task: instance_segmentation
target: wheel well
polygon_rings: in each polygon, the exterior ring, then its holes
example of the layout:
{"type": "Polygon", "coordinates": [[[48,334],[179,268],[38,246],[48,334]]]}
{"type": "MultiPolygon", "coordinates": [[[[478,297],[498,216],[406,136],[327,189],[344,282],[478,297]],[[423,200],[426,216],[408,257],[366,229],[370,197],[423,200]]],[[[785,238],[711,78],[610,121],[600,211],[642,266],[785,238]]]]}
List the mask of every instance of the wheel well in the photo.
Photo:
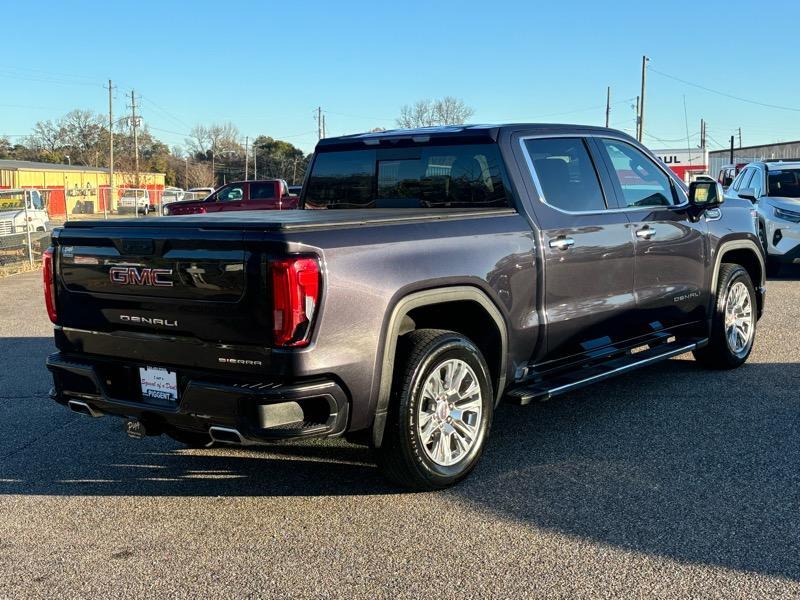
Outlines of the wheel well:
{"type": "MultiPolygon", "coordinates": [[[[742,248],[730,250],[724,253],[720,259],[720,263],[734,263],[742,266],[747,271],[754,286],[757,288],[762,284],[763,279],[763,275],[761,262],[753,250],[742,248]]],[[[759,314],[763,308],[761,305],[761,295],[757,294],[759,314]]]]}
{"type": "Polygon", "coordinates": [[[502,337],[495,321],[479,303],[469,300],[459,300],[417,307],[408,312],[403,332],[407,333],[414,329],[433,328],[455,331],[467,337],[476,345],[483,355],[489,368],[494,390],[496,395],[501,376],[502,354],[502,337]]]}
{"type": "Polygon", "coordinates": [[[745,268],[750,276],[751,280],[755,286],[759,286],[762,281],[762,270],[761,263],[753,251],[741,248],[743,249],[736,249],[725,252],[721,258],[720,263],[733,263],[738,264],[745,268]]]}

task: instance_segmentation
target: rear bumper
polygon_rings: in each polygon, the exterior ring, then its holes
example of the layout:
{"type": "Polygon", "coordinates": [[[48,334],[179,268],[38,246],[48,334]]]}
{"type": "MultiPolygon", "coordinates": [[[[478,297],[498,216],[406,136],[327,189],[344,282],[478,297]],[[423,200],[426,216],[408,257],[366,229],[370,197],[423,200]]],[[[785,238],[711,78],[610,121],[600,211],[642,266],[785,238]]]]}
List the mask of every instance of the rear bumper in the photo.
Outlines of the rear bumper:
{"type": "Polygon", "coordinates": [[[249,377],[241,382],[228,375],[219,378],[196,372],[178,372],[179,399],[177,403],[165,400],[143,398],[139,390],[137,365],[122,361],[99,359],[56,353],[48,356],[47,365],[53,376],[54,386],[50,396],[61,405],[80,403],[97,416],[112,415],[136,419],[145,424],[148,433],[158,434],[175,429],[189,431],[206,432],[212,427],[234,430],[240,434],[242,442],[255,444],[284,439],[341,435],[347,427],[349,408],[347,395],[338,383],[329,379],[317,379],[299,382],[258,382],[249,377]]]}

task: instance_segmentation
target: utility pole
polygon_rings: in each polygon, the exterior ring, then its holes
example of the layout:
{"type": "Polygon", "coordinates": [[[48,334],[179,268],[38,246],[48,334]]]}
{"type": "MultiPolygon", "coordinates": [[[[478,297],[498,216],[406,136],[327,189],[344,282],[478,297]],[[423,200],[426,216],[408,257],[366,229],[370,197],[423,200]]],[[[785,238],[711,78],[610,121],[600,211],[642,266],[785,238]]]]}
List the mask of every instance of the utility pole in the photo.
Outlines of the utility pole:
{"type": "Polygon", "coordinates": [[[646,70],[649,60],[646,56],[642,56],[641,91],[639,106],[639,142],[641,143],[644,135],[645,117],[645,107],[646,85],[646,70]]]}
{"type": "Polygon", "coordinates": [[[734,137],[733,134],[730,138],[730,164],[734,165],[734,137]]]}
{"type": "Polygon", "coordinates": [[[610,85],[607,89],[606,115],[605,120],[605,127],[608,128],[610,123],[611,101],[611,88],[610,85]]]}
{"type": "Polygon", "coordinates": [[[113,93],[112,80],[108,79],[108,86],[109,118],[109,139],[110,143],[109,152],[109,193],[104,204],[104,218],[108,219],[108,209],[110,204],[112,204],[115,197],[114,170],[114,143],[113,120],[113,93]]]}
{"type": "Polygon", "coordinates": [[[135,93],[133,89],[131,92],[131,107],[132,113],[131,124],[133,132],[134,144],[135,172],[135,187],[139,189],[139,159],[138,136],[138,123],[136,113],[136,108],[135,93]]]}
{"type": "Polygon", "coordinates": [[[249,138],[250,137],[246,136],[245,141],[245,181],[249,180],[248,179],[249,165],[249,138]]]}
{"type": "Polygon", "coordinates": [[[325,116],[323,113],[322,118],[322,138],[324,139],[326,136],[326,123],[325,116]]]}
{"type": "Polygon", "coordinates": [[[700,128],[700,148],[705,149],[706,145],[706,125],[704,119],[701,119],[700,128]]]}
{"type": "Polygon", "coordinates": [[[738,129],[738,139],[739,147],[741,150],[742,146],[742,131],[740,126],[738,129]]]}
{"type": "Polygon", "coordinates": [[[318,139],[323,139],[324,136],[323,131],[323,125],[321,107],[318,107],[317,112],[318,135],[318,139]]]}
{"type": "Polygon", "coordinates": [[[640,98],[638,95],[636,98],[636,107],[635,130],[635,136],[637,140],[641,140],[640,127],[640,98]]]}

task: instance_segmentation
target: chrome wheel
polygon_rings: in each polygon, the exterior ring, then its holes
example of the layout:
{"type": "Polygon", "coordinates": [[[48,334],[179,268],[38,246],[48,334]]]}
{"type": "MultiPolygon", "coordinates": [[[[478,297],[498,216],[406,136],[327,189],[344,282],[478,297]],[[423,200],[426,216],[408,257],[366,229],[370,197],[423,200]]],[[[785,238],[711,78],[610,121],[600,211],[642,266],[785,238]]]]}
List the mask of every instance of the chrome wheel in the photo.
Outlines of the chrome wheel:
{"type": "Polygon", "coordinates": [[[480,383],[474,371],[465,361],[458,359],[450,359],[439,364],[427,378],[422,389],[422,396],[417,413],[417,431],[426,455],[435,463],[442,466],[450,466],[456,464],[468,455],[475,445],[480,433],[483,406],[480,383]]]}
{"type": "Polygon", "coordinates": [[[731,352],[739,356],[747,352],[752,341],[754,328],[754,314],[750,294],[746,285],[741,281],[737,281],[729,288],[725,306],[725,330],[728,346],[731,352]]]}

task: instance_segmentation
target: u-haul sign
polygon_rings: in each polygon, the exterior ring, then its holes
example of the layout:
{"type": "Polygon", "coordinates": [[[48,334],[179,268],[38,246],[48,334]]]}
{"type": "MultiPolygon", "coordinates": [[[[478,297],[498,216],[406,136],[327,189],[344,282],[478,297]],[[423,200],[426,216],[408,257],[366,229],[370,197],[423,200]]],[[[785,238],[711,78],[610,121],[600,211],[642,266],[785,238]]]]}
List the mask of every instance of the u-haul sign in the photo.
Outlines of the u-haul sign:
{"type": "Polygon", "coordinates": [[[703,173],[707,172],[708,166],[707,154],[704,150],[699,148],[694,149],[683,148],[685,149],[656,149],[651,151],[669,168],[685,181],[688,181],[690,173],[703,173]]]}

